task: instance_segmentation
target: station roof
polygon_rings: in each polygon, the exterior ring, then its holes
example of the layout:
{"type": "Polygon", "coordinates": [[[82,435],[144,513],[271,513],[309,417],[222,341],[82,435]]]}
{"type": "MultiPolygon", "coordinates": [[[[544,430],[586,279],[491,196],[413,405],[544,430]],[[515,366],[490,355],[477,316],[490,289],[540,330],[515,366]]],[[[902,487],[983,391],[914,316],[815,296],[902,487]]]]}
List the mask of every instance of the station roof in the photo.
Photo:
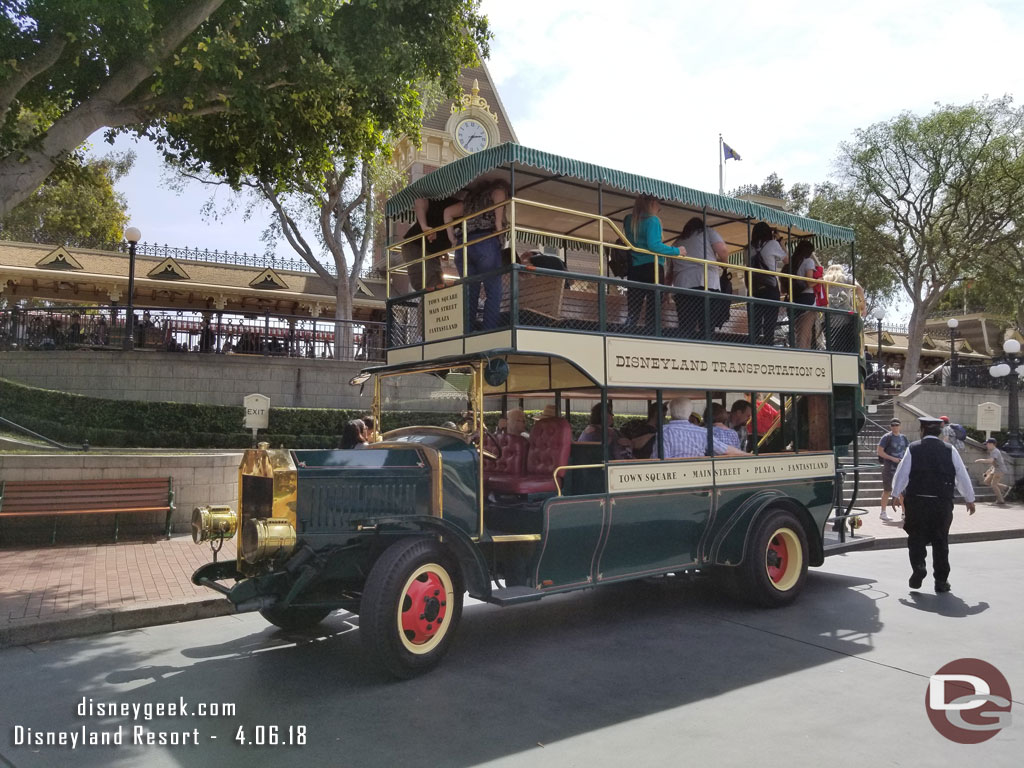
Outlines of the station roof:
{"type": "MultiPolygon", "coordinates": [[[[439,199],[452,195],[479,178],[508,178],[509,169],[515,169],[515,197],[562,208],[594,214],[598,213],[598,189],[601,193],[601,210],[605,216],[619,222],[631,208],[636,194],[649,194],[663,201],[660,216],[667,239],[674,233],[680,232],[688,219],[706,210],[709,224],[717,229],[731,247],[746,247],[748,222],[764,221],[793,238],[814,236],[830,244],[854,242],[854,233],[851,229],[795,215],[750,201],[706,192],[663,181],[568,158],[509,142],[482,151],[450,163],[421,178],[388,200],[386,210],[390,217],[410,216],[417,198],[439,199]]],[[[597,224],[583,222],[581,218],[549,211],[517,210],[517,225],[596,239],[597,224]]]]}

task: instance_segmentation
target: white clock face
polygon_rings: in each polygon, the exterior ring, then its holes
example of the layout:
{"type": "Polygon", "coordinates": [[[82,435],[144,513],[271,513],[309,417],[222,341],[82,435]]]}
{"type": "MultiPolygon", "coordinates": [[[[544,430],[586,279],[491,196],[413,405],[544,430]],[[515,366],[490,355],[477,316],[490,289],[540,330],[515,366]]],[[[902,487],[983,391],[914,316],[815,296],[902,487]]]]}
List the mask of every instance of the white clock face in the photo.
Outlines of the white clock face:
{"type": "Polygon", "coordinates": [[[471,153],[477,152],[487,147],[489,142],[489,138],[486,129],[480,121],[471,118],[467,118],[459,123],[456,129],[456,138],[460,146],[465,151],[471,153]]]}

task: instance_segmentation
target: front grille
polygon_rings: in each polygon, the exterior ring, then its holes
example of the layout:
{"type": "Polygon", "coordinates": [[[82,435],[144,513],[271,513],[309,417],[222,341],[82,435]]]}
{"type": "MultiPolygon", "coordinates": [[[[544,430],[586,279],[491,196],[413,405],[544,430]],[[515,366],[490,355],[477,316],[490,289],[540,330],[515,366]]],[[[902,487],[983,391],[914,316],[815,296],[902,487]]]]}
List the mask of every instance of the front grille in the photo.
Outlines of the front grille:
{"type": "Polygon", "coordinates": [[[300,530],[304,532],[328,532],[353,527],[355,522],[376,516],[430,514],[430,476],[425,473],[419,477],[403,478],[374,476],[368,473],[353,473],[348,476],[331,478],[303,479],[299,485],[299,516],[300,530]]]}

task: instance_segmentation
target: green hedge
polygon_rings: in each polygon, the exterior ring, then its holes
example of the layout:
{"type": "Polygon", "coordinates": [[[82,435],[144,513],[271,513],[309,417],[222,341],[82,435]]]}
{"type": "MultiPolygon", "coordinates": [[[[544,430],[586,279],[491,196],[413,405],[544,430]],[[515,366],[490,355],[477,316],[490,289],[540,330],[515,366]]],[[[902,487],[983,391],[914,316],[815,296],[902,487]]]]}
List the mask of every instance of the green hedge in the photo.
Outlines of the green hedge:
{"type": "MultiPolygon", "coordinates": [[[[52,439],[71,444],[87,443],[100,447],[221,448],[245,448],[251,444],[251,433],[242,429],[243,407],[237,406],[109,400],[29,387],[0,378],[0,416],[52,439]]],[[[335,446],[345,423],[366,414],[365,410],[292,408],[280,407],[271,409],[268,429],[260,432],[261,438],[276,446],[300,448],[331,448],[335,446]]],[[[383,430],[416,425],[439,425],[454,418],[456,414],[440,412],[391,411],[383,415],[383,430]]],[[[588,424],[589,413],[572,413],[570,421],[574,435],[578,435],[588,424]]],[[[499,415],[496,411],[485,414],[486,426],[495,429],[499,415]]],[[[619,426],[639,416],[615,416],[615,424],[619,426]]],[[[527,415],[538,416],[540,411],[529,411],[527,415]]]]}

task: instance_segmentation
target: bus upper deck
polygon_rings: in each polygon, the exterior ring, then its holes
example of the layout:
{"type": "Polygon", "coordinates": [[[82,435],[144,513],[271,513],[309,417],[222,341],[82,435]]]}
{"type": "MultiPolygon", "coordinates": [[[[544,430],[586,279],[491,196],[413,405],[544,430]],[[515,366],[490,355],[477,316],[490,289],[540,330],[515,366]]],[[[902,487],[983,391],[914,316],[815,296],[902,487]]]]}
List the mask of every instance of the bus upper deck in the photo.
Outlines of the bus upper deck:
{"type": "MultiPolygon", "coordinates": [[[[388,364],[407,363],[498,348],[515,349],[533,332],[626,337],[620,344],[641,337],[733,346],[779,347],[854,356],[861,352],[860,321],[851,284],[785,275],[749,266],[748,247],[755,224],[765,221],[790,254],[801,241],[841,249],[853,267],[853,231],[743,200],[706,193],[541,152],[515,144],[504,144],[456,161],[416,181],[388,201],[389,232],[396,235],[387,251],[388,300],[388,364]],[[652,195],[663,201],[659,216],[667,243],[676,239],[692,218],[720,236],[728,251],[728,265],[689,256],[659,255],[631,243],[623,225],[637,195],[652,195]],[[455,199],[465,187],[483,180],[505,181],[509,197],[408,238],[398,234],[413,217],[419,200],[455,199]],[[470,247],[488,238],[498,238],[503,246],[500,265],[487,271],[473,268],[470,247]],[[823,307],[756,297],[758,281],[774,278],[784,299],[814,289],[823,307]],[[639,283],[611,271],[632,256],[650,257],[655,281],[639,283]],[[500,209],[501,228],[479,236],[469,227],[475,217],[500,209]],[[453,233],[452,247],[439,250],[433,243],[453,233]],[[667,281],[666,273],[677,275],[688,269],[692,279],[667,281]],[[721,280],[722,293],[682,285],[712,286],[721,280]]],[[[588,343],[576,336],[569,343],[588,343]]]]}

